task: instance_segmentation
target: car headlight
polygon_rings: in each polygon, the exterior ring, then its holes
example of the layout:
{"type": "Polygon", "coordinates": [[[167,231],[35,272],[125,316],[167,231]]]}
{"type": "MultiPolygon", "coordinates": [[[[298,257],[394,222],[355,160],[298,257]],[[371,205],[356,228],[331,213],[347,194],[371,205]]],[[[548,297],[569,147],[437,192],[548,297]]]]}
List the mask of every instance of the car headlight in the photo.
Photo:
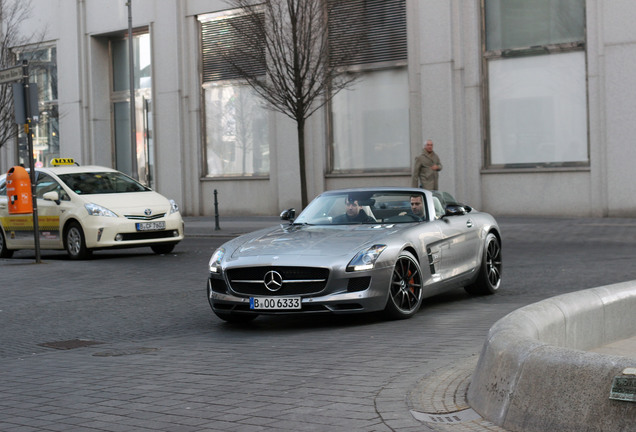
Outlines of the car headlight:
{"type": "Polygon", "coordinates": [[[355,257],[351,260],[347,266],[346,271],[360,271],[369,270],[373,268],[382,251],[386,249],[386,245],[374,245],[366,249],[361,251],[357,253],[355,257]]]}
{"type": "Polygon", "coordinates": [[[225,254],[225,250],[222,248],[218,248],[213,254],[209,262],[209,271],[212,273],[219,273],[221,269],[221,263],[225,254]]]}
{"type": "Polygon", "coordinates": [[[89,215],[94,216],[117,217],[117,216],[114,212],[96,204],[92,203],[86,203],[85,207],[89,215]]]}
{"type": "Polygon", "coordinates": [[[169,214],[171,214],[179,212],[179,208],[177,204],[174,200],[170,199],[169,201],[171,206],[170,209],[169,214]]]}

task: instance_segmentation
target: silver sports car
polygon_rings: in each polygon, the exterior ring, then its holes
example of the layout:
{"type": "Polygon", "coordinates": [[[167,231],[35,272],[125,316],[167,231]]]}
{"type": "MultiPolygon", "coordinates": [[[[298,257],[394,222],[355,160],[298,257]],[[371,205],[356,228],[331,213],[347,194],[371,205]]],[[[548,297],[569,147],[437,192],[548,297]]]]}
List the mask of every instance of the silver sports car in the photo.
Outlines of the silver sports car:
{"type": "Polygon", "coordinates": [[[424,298],[461,287],[471,294],[493,294],[500,288],[502,265],[502,246],[500,229],[492,216],[459,203],[448,193],[412,188],[385,187],[328,191],[316,197],[297,218],[294,209],[285,210],[280,216],[286,223],[238,237],[224,244],[214,252],[209,262],[208,299],[214,313],[225,321],[246,322],[261,314],[324,313],[344,314],[383,311],[391,319],[409,318],[418,311],[424,298]]]}

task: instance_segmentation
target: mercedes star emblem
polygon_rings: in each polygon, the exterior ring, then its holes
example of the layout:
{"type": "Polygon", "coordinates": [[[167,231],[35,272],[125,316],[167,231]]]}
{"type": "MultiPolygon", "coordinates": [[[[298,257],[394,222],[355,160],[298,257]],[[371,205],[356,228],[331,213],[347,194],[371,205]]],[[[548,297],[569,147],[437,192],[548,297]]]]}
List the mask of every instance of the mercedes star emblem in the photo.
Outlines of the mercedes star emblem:
{"type": "Polygon", "coordinates": [[[283,279],[281,274],[277,272],[272,270],[267,272],[264,277],[264,284],[268,290],[273,292],[277,291],[281,288],[283,283],[283,279]]]}

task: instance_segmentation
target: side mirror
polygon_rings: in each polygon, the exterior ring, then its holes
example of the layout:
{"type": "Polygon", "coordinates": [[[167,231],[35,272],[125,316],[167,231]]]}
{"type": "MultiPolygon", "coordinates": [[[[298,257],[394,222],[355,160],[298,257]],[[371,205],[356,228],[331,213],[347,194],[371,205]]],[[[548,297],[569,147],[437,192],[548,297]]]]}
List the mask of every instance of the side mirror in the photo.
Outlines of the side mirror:
{"type": "Polygon", "coordinates": [[[49,201],[53,201],[57,204],[59,205],[60,203],[59,195],[57,191],[49,191],[51,192],[47,192],[43,195],[43,199],[49,201]]]}
{"type": "Polygon", "coordinates": [[[444,217],[449,216],[453,216],[464,215],[468,212],[465,208],[465,206],[457,204],[448,204],[445,208],[445,212],[444,217]]]}
{"type": "Polygon", "coordinates": [[[295,216],[296,210],[293,208],[289,208],[291,209],[284,210],[280,215],[281,220],[284,220],[292,222],[295,218],[295,216]]]}

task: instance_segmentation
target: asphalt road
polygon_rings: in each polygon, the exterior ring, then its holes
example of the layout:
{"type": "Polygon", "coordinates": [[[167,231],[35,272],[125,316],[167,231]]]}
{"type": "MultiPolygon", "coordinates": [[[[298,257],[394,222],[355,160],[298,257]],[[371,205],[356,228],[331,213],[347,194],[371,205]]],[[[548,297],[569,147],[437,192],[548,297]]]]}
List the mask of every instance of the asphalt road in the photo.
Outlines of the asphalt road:
{"type": "Polygon", "coordinates": [[[33,252],[22,251],[0,262],[0,430],[98,430],[102,431],[135,430],[204,431],[309,430],[420,431],[437,429],[412,417],[408,410],[415,408],[418,390],[436,370],[478,355],[489,327],[505,314],[527,304],[562,293],[636,279],[636,219],[547,219],[499,218],[503,233],[504,272],[502,288],[495,296],[471,297],[461,289],[426,301],[419,313],[411,320],[390,322],[377,315],[338,317],[289,318],[261,317],[246,326],[228,325],[214,316],[207,304],[205,289],[208,259],[215,248],[228,238],[213,236],[188,237],[169,255],[154,255],[149,248],[96,252],[90,261],[70,262],[63,252],[42,252],[42,264],[35,264],[33,252]]]}

